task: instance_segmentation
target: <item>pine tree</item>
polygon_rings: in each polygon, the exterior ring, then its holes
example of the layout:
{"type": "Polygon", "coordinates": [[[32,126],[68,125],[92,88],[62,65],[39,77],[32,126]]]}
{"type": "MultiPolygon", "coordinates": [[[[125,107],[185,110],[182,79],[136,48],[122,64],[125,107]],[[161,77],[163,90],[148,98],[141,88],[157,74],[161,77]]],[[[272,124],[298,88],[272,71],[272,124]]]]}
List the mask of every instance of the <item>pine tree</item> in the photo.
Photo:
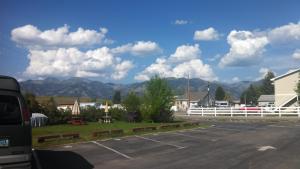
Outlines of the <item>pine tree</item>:
{"type": "Polygon", "coordinates": [[[116,90],[118,91],[115,91],[113,98],[113,100],[112,100],[114,104],[120,104],[121,102],[121,94],[120,90],[116,90]]]}
{"type": "Polygon", "coordinates": [[[260,89],[261,94],[269,95],[273,95],[274,93],[274,85],[272,83],[271,79],[275,77],[273,72],[269,71],[266,75],[263,80],[262,85],[260,89]]]}
{"type": "Polygon", "coordinates": [[[218,86],[215,93],[215,100],[224,100],[225,96],[225,92],[221,86],[218,86]]]}

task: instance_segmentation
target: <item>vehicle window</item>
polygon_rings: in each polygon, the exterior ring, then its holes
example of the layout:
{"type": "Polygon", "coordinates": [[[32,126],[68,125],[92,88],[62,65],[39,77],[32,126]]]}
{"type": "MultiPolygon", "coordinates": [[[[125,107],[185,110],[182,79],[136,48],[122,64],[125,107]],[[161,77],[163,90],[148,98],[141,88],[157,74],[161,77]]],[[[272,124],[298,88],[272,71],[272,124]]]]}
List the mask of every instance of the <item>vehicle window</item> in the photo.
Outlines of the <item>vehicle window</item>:
{"type": "Polygon", "coordinates": [[[21,119],[21,113],[19,103],[17,97],[13,96],[4,95],[0,95],[0,125],[6,125],[17,124],[21,124],[22,120],[21,119]]]}

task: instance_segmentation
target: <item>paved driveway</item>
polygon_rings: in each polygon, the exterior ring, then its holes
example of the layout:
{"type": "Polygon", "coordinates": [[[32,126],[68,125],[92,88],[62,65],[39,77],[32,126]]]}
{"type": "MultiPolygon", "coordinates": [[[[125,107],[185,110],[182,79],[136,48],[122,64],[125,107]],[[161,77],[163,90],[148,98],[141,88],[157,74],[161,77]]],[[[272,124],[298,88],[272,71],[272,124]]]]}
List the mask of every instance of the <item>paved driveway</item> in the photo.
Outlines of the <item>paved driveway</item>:
{"type": "Polygon", "coordinates": [[[54,148],[50,150],[36,150],[35,153],[43,169],[77,168],[84,169],[98,168],[105,169],[188,169],[196,168],[211,169],[227,169],[231,168],[250,169],[298,169],[300,165],[300,125],[295,124],[291,125],[268,124],[258,123],[216,123],[205,129],[199,128],[166,133],[150,134],[138,136],[133,136],[100,141],[95,141],[77,144],[72,144],[54,148]]]}

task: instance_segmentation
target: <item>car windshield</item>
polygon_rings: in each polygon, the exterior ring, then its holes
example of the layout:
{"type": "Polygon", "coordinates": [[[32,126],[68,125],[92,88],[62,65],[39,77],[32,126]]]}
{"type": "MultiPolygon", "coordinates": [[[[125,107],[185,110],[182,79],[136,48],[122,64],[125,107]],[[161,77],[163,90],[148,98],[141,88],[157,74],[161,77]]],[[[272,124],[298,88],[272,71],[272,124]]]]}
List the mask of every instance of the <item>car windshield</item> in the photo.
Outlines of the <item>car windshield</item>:
{"type": "Polygon", "coordinates": [[[2,95],[0,95],[0,125],[8,125],[17,124],[21,124],[21,113],[18,99],[14,96],[2,95]]]}

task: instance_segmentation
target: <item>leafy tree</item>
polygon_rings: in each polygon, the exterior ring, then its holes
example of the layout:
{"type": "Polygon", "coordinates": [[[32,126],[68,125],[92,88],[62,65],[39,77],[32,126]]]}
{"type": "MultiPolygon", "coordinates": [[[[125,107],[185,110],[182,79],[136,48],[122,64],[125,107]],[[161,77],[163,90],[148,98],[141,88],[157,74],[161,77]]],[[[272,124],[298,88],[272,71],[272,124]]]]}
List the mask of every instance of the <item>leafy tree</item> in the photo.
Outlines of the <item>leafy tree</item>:
{"type": "Polygon", "coordinates": [[[129,92],[129,93],[124,99],[123,103],[122,103],[126,110],[127,114],[127,120],[130,121],[140,121],[142,120],[140,108],[141,102],[139,97],[133,92],[129,92]]]}
{"type": "Polygon", "coordinates": [[[25,93],[24,97],[26,101],[28,108],[31,113],[40,113],[42,108],[39,104],[36,99],[36,96],[32,93],[25,93]]]}
{"type": "Polygon", "coordinates": [[[118,91],[114,91],[116,92],[114,93],[112,102],[115,104],[120,104],[121,102],[121,94],[120,90],[116,90],[118,91]]]}
{"type": "Polygon", "coordinates": [[[255,87],[255,86],[251,84],[247,89],[247,90],[243,92],[240,98],[241,103],[246,104],[247,104],[256,105],[257,103],[258,97],[262,94],[260,93],[260,89],[259,87],[255,87]],[[245,102],[246,100],[246,103],[245,102]]]}
{"type": "Polygon", "coordinates": [[[144,94],[144,102],[142,108],[142,112],[143,116],[146,120],[150,120],[156,122],[168,122],[173,120],[173,113],[171,110],[171,106],[173,105],[174,97],[170,87],[168,86],[167,81],[163,79],[156,75],[156,76],[152,77],[150,81],[146,84],[146,90],[144,94]]]}
{"type": "Polygon", "coordinates": [[[264,94],[269,95],[274,94],[274,85],[272,83],[271,79],[275,77],[273,72],[269,71],[266,75],[263,80],[262,85],[260,88],[261,95],[262,94],[264,94]]]}
{"type": "Polygon", "coordinates": [[[221,86],[218,86],[215,93],[215,100],[224,100],[225,96],[225,92],[221,86]]]}

